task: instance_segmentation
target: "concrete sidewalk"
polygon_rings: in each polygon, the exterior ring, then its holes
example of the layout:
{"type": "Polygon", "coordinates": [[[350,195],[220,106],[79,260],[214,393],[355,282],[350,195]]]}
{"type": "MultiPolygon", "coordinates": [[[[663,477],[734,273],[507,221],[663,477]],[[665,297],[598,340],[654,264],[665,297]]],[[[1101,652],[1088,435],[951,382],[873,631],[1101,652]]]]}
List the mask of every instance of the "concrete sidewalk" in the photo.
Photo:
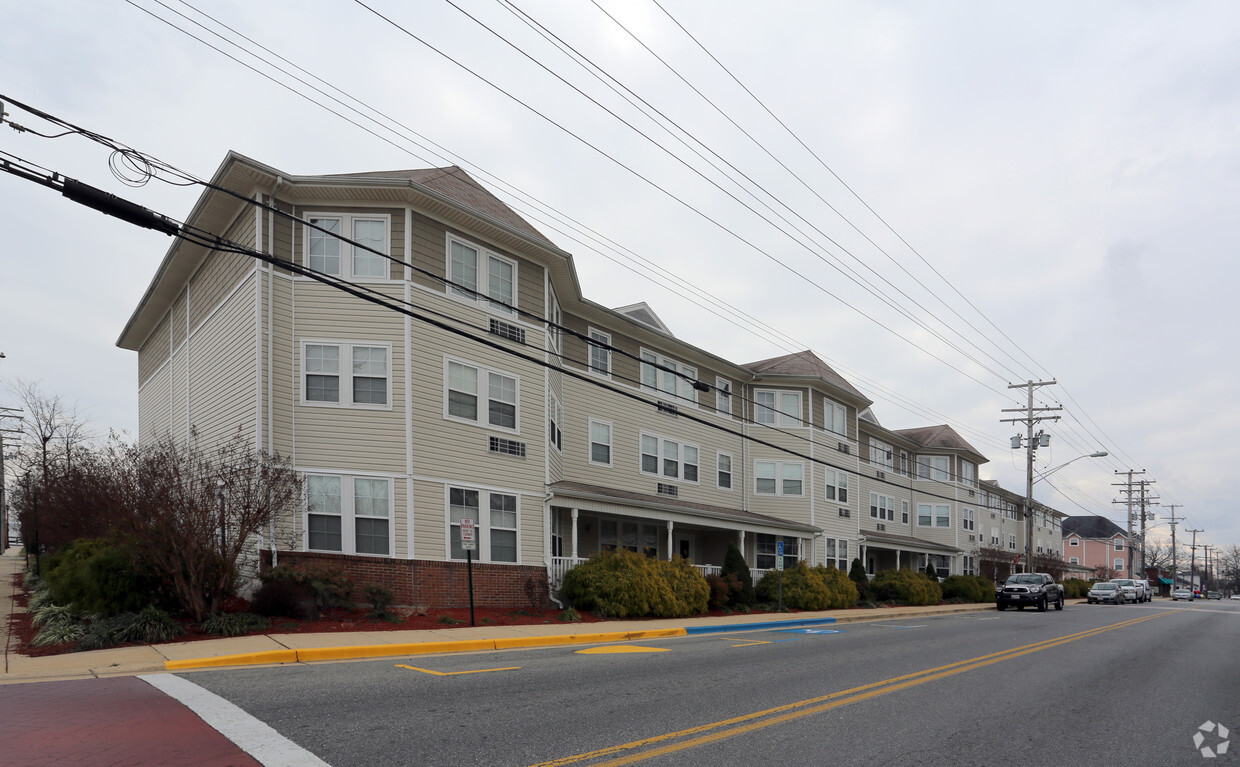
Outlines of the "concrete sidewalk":
{"type": "Polygon", "coordinates": [[[558,645],[604,643],[708,633],[868,621],[907,620],[938,615],[994,610],[992,605],[953,605],[802,612],[783,615],[741,615],[680,619],[622,620],[588,624],[489,626],[410,631],[350,632],[307,634],[272,634],[100,650],[35,658],[15,654],[9,639],[9,617],[14,610],[12,575],[22,570],[23,558],[12,548],[0,558],[0,615],[4,615],[5,665],[0,684],[128,675],[157,672],[253,665],[267,665],[458,652],[473,652],[558,645]]]}

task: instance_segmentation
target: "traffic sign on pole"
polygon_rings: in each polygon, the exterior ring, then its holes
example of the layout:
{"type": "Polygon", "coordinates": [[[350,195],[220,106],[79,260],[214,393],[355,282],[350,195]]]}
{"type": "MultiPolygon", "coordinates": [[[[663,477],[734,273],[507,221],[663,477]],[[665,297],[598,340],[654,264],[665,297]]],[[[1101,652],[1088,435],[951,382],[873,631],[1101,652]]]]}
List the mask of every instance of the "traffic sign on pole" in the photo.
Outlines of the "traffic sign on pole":
{"type": "Polygon", "coordinates": [[[463,518],[459,520],[460,534],[460,538],[463,550],[468,551],[476,550],[476,527],[473,518],[463,518]]]}

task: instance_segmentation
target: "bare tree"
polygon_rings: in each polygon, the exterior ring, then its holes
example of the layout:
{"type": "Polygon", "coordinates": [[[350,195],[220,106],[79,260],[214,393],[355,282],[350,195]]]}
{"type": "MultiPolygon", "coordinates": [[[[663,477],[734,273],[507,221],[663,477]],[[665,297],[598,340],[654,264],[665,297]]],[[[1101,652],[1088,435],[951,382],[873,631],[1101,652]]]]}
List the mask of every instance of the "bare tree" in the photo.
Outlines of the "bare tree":
{"type": "Polygon", "coordinates": [[[1062,557],[1056,552],[1050,552],[1041,554],[1035,554],[1033,558],[1034,571],[1050,574],[1055,581],[1062,581],[1067,570],[1067,566],[1062,557]]]}
{"type": "Polygon", "coordinates": [[[212,450],[202,448],[194,437],[186,445],[166,438],[150,446],[130,450],[128,492],[119,529],[141,558],[155,569],[189,615],[198,622],[219,610],[222,600],[234,590],[238,561],[254,543],[255,537],[281,517],[295,513],[302,503],[302,479],[281,457],[255,450],[240,435],[212,450]]]}
{"type": "Polygon", "coordinates": [[[1003,549],[992,547],[981,547],[979,551],[978,561],[980,574],[990,579],[996,583],[1002,583],[1013,573],[1016,554],[1003,549]]]}
{"type": "Polygon", "coordinates": [[[1094,569],[1094,579],[1100,581],[1108,581],[1117,576],[1117,571],[1106,564],[1099,564],[1094,569]]]}

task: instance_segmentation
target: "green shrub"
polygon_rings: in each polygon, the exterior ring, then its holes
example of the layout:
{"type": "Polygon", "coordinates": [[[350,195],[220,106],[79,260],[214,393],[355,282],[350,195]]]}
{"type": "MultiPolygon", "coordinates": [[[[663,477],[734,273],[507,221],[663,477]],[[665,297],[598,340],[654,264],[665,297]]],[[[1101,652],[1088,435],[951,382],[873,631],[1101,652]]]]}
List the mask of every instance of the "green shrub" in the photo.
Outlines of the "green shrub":
{"type": "Polygon", "coordinates": [[[353,582],[338,568],[327,566],[313,566],[304,568],[293,566],[281,565],[264,570],[259,576],[264,586],[279,582],[296,584],[305,588],[311,597],[318,611],[344,607],[350,604],[354,586],[353,582]]]}
{"type": "Polygon", "coordinates": [[[578,611],[574,607],[570,606],[562,611],[558,619],[563,622],[577,622],[581,621],[581,617],[578,611]]]}
{"type": "Polygon", "coordinates": [[[650,558],[625,550],[600,553],[566,573],[560,592],[576,606],[606,616],[619,618],[648,616],[661,617],[682,617],[707,611],[709,588],[704,577],[683,558],[670,562],[650,558]]]}
{"type": "Polygon", "coordinates": [[[161,585],[157,577],[141,564],[127,547],[101,539],[79,539],[49,558],[46,576],[52,600],[60,604],[70,604],[81,610],[106,617],[128,612],[136,612],[150,605],[163,602],[161,585]]]}
{"type": "MultiPolygon", "coordinates": [[[[835,568],[829,568],[819,565],[811,568],[802,560],[795,565],[784,570],[782,592],[784,605],[792,609],[817,610],[846,608],[854,605],[858,598],[856,586],[849,578],[835,568]]],[[[768,571],[757,586],[758,597],[768,601],[776,601],[778,597],[780,576],[778,571],[768,571]]]]}
{"type": "Polygon", "coordinates": [[[45,624],[31,642],[32,646],[39,647],[66,643],[78,640],[82,637],[86,630],[85,624],[75,620],[68,622],[56,622],[45,624]]]}
{"type": "Polygon", "coordinates": [[[1064,581],[1065,594],[1065,598],[1087,598],[1088,592],[1095,582],[1086,580],[1081,578],[1071,578],[1064,581]]]}
{"type": "Polygon", "coordinates": [[[873,601],[870,586],[870,582],[865,568],[860,558],[854,558],[851,563],[848,575],[853,582],[858,591],[859,597],[859,601],[873,601]]]}
{"type": "Polygon", "coordinates": [[[941,585],[943,600],[948,601],[956,600],[967,603],[979,603],[994,602],[995,596],[994,584],[986,577],[971,575],[953,575],[944,579],[941,585]]]}
{"type": "Polygon", "coordinates": [[[308,620],[318,616],[313,594],[309,586],[290,580],[277,580],[268,580],[259,588],[251,602],[251,609],[257,614],[267,617],[281,617],[308,620]]]}
{"type": "Polygon", "coordinates": [[[934,605],[942,601],[942,590],[939,584],[922,572],[907,570],[887,570],[878,573],[870,584],[874,598],[884,602],[896,602],[906,605],[934,605]]]}
{"type": "Polygon", "coordinates": [[[43,627],[49,625],[73,623],[79,621],[79,612],[70,606],[62,606],[49,602],[31,612],[31,622],[34,627],[43,627]]]}
{"type": "Polygon", "coordinates": [[[390,619],[394,616],[388,611],[395,600],[394,595],[391,590],[381,585],[373,583],[368,583],[363,585],[362,591],[371,606],[368,617],[375,619],[390,619]]]}
{"type": "Polygon", "coordinates": [[[256,630],[266,630],[270,625],[270,620],[257,614],[249,613],[216,613],[202,622],[201,627],[205,633],[217,636],[240,636],[256,630]]]}
{"type": "Polygon", "coordinates": [[[735,577],[740,589],[730,592],[729,603],[734,606],[741,606],[752,607],[756,602],[756,596],[751,572],[742,553],[735,543],[731,543],[721,569],[721,575],[726,581],[729,575],[735,577]]]}

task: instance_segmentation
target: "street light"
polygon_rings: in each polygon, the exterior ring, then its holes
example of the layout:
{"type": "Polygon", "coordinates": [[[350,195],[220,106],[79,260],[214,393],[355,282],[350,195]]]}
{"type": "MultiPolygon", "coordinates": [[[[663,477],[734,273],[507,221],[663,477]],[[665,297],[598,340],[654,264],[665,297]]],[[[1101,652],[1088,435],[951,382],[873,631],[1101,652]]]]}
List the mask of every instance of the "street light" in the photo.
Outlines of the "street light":
{"type": "Polygon", "coordinates": [[[1096,452],[1078,457],[1070,460],[1039,475],[1034,480],[1035,484],[1061,469],[1074,462],[1086,458],[1096,458],[1105,457],[1110,454],[1106,451],[1096,451],[1096,452]]]}

